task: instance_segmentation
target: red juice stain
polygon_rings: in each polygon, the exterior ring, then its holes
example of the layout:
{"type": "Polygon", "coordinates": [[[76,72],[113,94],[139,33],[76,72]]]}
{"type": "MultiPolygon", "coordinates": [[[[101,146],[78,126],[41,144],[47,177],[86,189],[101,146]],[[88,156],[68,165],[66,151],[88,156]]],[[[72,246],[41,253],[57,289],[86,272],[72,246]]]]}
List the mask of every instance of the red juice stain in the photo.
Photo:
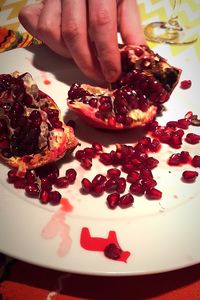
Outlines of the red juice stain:
{"type": "Polygon", "coordinates": [[[46,79],[43,81],[45,85],[50,85],[51,83],[51,81],[47,79],[46,79]]]}
{"type": "Polygon", "coordinates": [[[53,214],[53,215],[49,221],[42,230],[41,234],[44,239],[49,240],[54,238],[58,236],[60,237],[60,242],[58,246],[57,254],[61,257],[65,256],[68,252],[71,246],[72,241],[70,235],[70,227],[65,221],[67,213],[71,212],[73,210],[73,206],[71,205],[67,199],[63,198],[61,200],[61,206],[57,212],[53,214]]]}
{"type": "MultiPolygon", "coordinates": [[[[120,248],[121,248],[118,242],[116,232],[114,231],[109,231],[108,237],[107,238],[97,237],[91,237],[89,230],[87,227],[83,227],[81,231],[80,242],[82,248],[89,251],[95,251],[104,252],[105,249],[108,245],[113,243],[114,244],[120,248]]],[[[128,257],[130,256],[130,252],[128,251],[122,251],[122,252],[121,256],[116,260],[120,261],[127,262],[128,257]]]]}

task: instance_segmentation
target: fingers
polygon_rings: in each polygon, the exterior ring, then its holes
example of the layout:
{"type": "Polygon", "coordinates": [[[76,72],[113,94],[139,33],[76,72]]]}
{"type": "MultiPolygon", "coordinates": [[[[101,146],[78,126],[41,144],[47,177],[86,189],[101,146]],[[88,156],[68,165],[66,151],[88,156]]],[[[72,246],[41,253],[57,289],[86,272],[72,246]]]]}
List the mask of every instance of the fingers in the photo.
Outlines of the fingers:
{"type": "Polygon", "coordinates": [[[103,78],[99,64],[92,48],[92,45],[89,39],[87,25],[88,27],[87,20],[87,12],[86,1],[82,0],[62,0],[62,23],[61,27],[62,33],[62,37],[74,60],[79,67],[85,75],[92,79],[97,80],[103,78]]]}
{"type": "Polygon", "coordinates": [[[59,54],[66,57],[69,57],[70,55],[68,50],[62,39],[61,28],[61,4],[60,0],[46,0],[44,3],[43,8],[41,11],[38,21],[36,33],[38,38],[40,39],[54,51],[59,54]]]}
{"type": "Polygon", "coordinates": [[[119,30],[121,34],[124,44],[135,44],[137,45],[146,44],[146,42],[141,23],[139,8],[137,5],[137,1],[135,0],[125,0],[119,2],[118,11],[118,20],[119,30]]]}
{"type": "Polygon", "coordinates": [[[105,77],[106,81],[111,82],[115,81],[119,76],[121,71],[120,62],[120,58],[117,41],[117,13],[116,0],[89,0],[88,3],[89,17],[88,15],[89,23],[89,28],[90,36],[95,45],[98,57],[103,73],[105,77]]]}
{"type": "Polygon", "coordinates": [[[32,35],[36,37],[37,35],[37,27],[38,21],[44,5],[42,4],[44,3],[37,3],[39,4],[34,4],[27,6],[23,7],[18,16],[20,22],[27,31],[32,35]]]}
{"type": "Polygon", "coordinates": [[[43,3],[34,4],[24,7],[20,12],[18,17],[20,22],[24,27],[30,34],[44,42],[47,46],[60,55],[67,57],[70,57],[69,51],[67,49],[61,38],[60,28],[61,18],[60,0],[58,2],[57,0],[51,1],[48,0],[43,3]],[[54,19],[55,15],[57,17],[54,19]]]}

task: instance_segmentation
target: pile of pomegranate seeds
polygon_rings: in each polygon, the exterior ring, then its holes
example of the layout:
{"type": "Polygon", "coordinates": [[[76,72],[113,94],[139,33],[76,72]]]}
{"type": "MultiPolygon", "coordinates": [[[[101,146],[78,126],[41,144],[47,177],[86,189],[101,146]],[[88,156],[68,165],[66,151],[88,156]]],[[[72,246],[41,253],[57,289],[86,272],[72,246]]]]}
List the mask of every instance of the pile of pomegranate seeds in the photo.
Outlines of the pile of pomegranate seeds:
{"type": "Polygon", "coordinates": [[[65,175],[66,176],[59,177],[59,169],[55,162],[54,164],[50,164],[45,166],[40,167],[34,170],[27,170],[25,174],[19,174],[16,169],[11,169],[8,173],[8,182],[14,184],[14,187],[18,189],[24,189],[26,194],[28,197],[39,198],[41,204],[45,204],[49,203],[52,205],[59,205],[62,197],[61,193],[56,190],[53,190],[53,187],[60,188],[65,188],[74,183],[77,175],[75,169],[67,169],[65,175]]]}
{"type": "MultiPolygon", "coordinates": [[[[183,142],[192,145],[200,144],[200,135],[190,132],[191,133],[184,132],[192,125],[193,116],[192,112],[188,112],[185,117],[176,121],[167,122],[166,126],[160,126],[156,120],[147,125],[147,135],[143,137],[134,145],[116,144],[115,149],[106,152],[103,146],[97,142],[93,142],[91,146],[76,150],[74,157],[84,169],[89,171],[93,165],[93,161],[98,159],[108,170],[103,173],[98,173],[91,179],[85,177],[81,179],[81,185],[80,189],[83,194],[89,194],[96,198],[105,194],[106,204],[108,208],[113,209],[117,207],[124,209],[131,207],[135,201],[135,197],[144,196],[149,200],[160,200],[162,197],[162,192],[157,187],[157,182],[153,175],[153,170],[158,167],[159,162],[155,157],[150,155],[159,152],[162,144],[166,144],[170,147],[176,149],[176,152],[171,155],[166,162],[171,167],[185,166],[188,165],[194,168],[200,168],[200,155],[197,154],[192,157],[188,151],[180,151],[183,142]]],[[[76,180],[77,174],[76,170],[72,168],[66,170],[64,176],[60,176],[58,167],[56,163],[44,166],[33,170],[29,170],[24,174],[18,174],[17,170],[13,169],[8,172],[8,182],[13,184],[16,189],[24,189],[27,196],[31,197],[38,198],[42,204],[58,205],[62,197],[61,193],[56,189],[65,189],[76,180]]],[[[199,174],[196,170],[191,170],[188,168],[182,172],[182,182],[191,183],[195,181],[199,174]]]]}

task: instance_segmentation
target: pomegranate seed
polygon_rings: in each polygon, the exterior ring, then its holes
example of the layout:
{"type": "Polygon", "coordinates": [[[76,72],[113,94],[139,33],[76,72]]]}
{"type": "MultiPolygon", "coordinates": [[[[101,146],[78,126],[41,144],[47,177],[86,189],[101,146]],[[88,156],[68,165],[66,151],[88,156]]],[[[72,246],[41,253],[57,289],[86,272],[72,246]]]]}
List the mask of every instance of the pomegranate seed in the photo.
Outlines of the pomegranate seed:
{"type": "Polygon", "coordinates": [[[153,139],[150,144],[149,146],[149,150],[153,152],[158,152],[160,149],[160,141],[157,139],[153,139]]]}
{"type": "Polygon", "coordinates": [[[48,197],[49,195],[49,201],[51,205],[56,205],[60,204],[61,198],[61,194],[57,191],[50,191],[48,197]]]}
{"type": "Polygon", "coordinates": [[[119,193],[115,193],[117,192],[110,194],[109,194],[106,199],[107,200],[107,204],[109,208],[113,209],[116,208],[119,202],[120,197],[119,193]]]}
{"type": "Polygon", "coordinates": [[[111,159],[110,154],[106,153],[101,153],[100,156],[100,160],[103,164],[108,165],[112,164],[112,160],[111,159]]]}
{"type": "Polygon", "coordinates": [[[149,157],[145,163],[145,168],[150,169],[150,170],[156,167],[159,163],[160,162],[156,159],[152,157],[149,157]]]}
{"type": "Polygon", "coordinates": [[[92,194],[96,196],[97,196],[101,195],[104,191],[104,185],[102,184],[98,184],[93,186],[92,187],[92,194]]]}
{"type": "Polygon", "coordinates": [[[177,121],[171,121],[167,122],[166,126],[168,127],[172,127],[174,130],[177,126],[177,121]]]}
{"type": "Polygon", "coordinates": [[[181,80],[180,87],[182,89],[189,89],[190,88],[192,84],[191,80],[183,80],[182,82],[181,80]]]}
{"type": "Polygon", "coordinates": [[[25,179],[26,179],[28,184],[35,183],[36,179],[36,176],[34,171],[32,170],[28,170],[25,175],[25,179]]]}
{"type": "Polygon", "coordinates": [[[139,57],[143,55],[144,54],[144,50],[138,47],[139,48],[135,48],[134,51],[135,55],[137,55],[139,57]]]}
{"type": "Polygon", "coordinates": [[[84,150],[77,150],[75,154],[75,158],[80,161],[85,157],[85,153],[84,150]]]}
{"type": "Polygon", "coordinates": [[[25,186],[25,190],[27,195],[31,197],[38,197],[40,192],[39,185],[36,183],[31,183],[33,184],[29,184],[25,186]]]}
{"type": "Polygon", "coordinates": [[[133,202],[134,202],[134,198],[132,194],[128,193],[120,197],[118,205],[122,208],[127,208],[131,206],[132,206],[133,202]]]}
{"type": "Polygon", "coordinates": [[[84,148],[85,157],[89,158],[90,159],[94,158],[95,156],[95,152],[93,148],[85,147],[87,148],[84,148]]]}
{"type": "Polygon", "coordinates": [[[171,146],[175,148],[179,148],[181,146],[182,142],[182,138],[179,133],[178,135],[177,132],[177,131],[173,133],[172,132],[169,143],[170,145],[171,146]]]}
{"type": "Polygon", "coordinates": [[[126,179],[122,177],[121,177],[117,179],[117,184],[118,182],[117,186],[116,191],[121,194],[122,192],[123,194],[126,188],[126,179]]]}
{"type": "Polygon", "coordinates": [[[161,199],[162,195],[162,192],[159,190],[155,188],[154,188],[147,190],[145,196],[146,194],[146,196],[148,199],[157,200],[161,199]]]}
{"type": "Polygon", "coordinates": [[[149,178],[147,179],[152,179],[153,177],[152,171],[149,169],[141,169],[140,172],[140,178],[142,179],[149,178]]]}
{"type": "Polygon", "coordinates": [[[66,169],[65,176],[68,180],[71,185],[76,179],[77,174],[76,170],[75,170],[72,168],[71,168],[67,170],[66,169]]]}
{"type": "Polygon", "coordinates": [[[192,133],[188,133],[186,136],[185,141],[190,144],[196,144],[200,142],[200,135],[199,135],[192,133]]]}
{"type": "Polygon", "coordinates": [[[104,254],[107,258],[115,260],[119,259],[121,257],[122,251],[116,244],[112,243],[111,243],[107,245],[104,250],[104,254]]]}
{"type": "Polygon", "coordinates": [[[18,177],[17,174],[17,169],[11,169],[13,170],[9,170],[7,174],[8,178],[8,182],[10,183],[14,183],[18,177]]]}
{"type": "MultiPolygon", "coordinates": [[[[135,165],[131,162],[132,163],[127,163],[123,164],[122,169],[124,172],[129,174],[129,173],[133,172],[134,168],[135,170],[135,165]]],[[[139,161],[138,163],[140,163],[139,161]]]]}
{"type": "Polygon", "coordinates": [[[56,179],[55,186],[58,188],[65,188],[69,185],[69,181],[67,177],[63,176],[64,177],[60,177],[56,179]]]}
{"type": "Polygon", "coordinates": [[[112,178],[108,179],[105,183],[105,191],[110,193],[116,191],[116,190],[118,186],[118,182],[116,178],[112,178]]]}
{"type": "Polygon", "coordinates": [[[82,190],[87,193],[90,193],[92,190],[92,184],[89,179],[85,178],[83,178],[81,182],[82,184],[82,190]]]}
{"type": "Polygon", "coordinates": [[[187,182],[191,182],[195,181],[196,177],[199,175],[197,171],[189,171],[187,170],[183,172],[182,175],[183,180],[187,182]]]}
{"type": "Polygon", "coordinates": [[[27,184],[25,179],[23,178],[17,177],[15,181],[14,182],[14,187],[17,189],[25,189],[26,184],[27,184]]]}
{"type": "Polygon", "coordinates": [[[96,153],[102,152],[103,150],[103,149],[102,145],[96,142],[93,142],[92,145],[92,147],[96,153]]]}
{"type": "Polygon", "coordinates": [[[138,181],[140,176],[138,172],[134,171],[132,172],[127,175],[127,180],[126,178],[127,182],[132,183],[137,182],[138,181]]]}
{"type": "Polygon", "coordinates": [[[190,120],[186,119],[179,119],[177,122],[177,127],[181,128],[182,129],[188,129],[188,128],[190,124],[190,120]]]}
{"type": "Polygon", "coordinates": [[[107,177],[110,178],[115,177],[119,177],[121,175],[121,171],[120,170],[115,168],[110,168],[112,169],[107,170],[107,177]]]}
{"type": "Polygon", "coordinates": [[[49,193],[46,191],[42,191],[40,194],[39,198],[41,203],[44,204],[50,203],[49,202],[49,193]]]}
{"type": "Polygon", "coordinates": [[[130,186],[129,191],[133,194],[139,196],[143,195],[144,193],[144,189],[141,183],[137,182],[138,183],[132,183],[130,186]]]}
{"type": "Polygon", "coordinates": [[[172,154],[169,159],[168,162],[168,164],[172,166],[176,166],[180,164],[181,162],[181,157],[180,153],[175,153],[177,154],[172,154]]]}
{"type": "Polygon", "coordinates": [[[84,157],[81,161],[81,166],[86,169],[90,169],[92,167],[92,163],[91,159],[85,157],[85,159],[84,157]]]}
{"type": "Polygon", "coordinates": [[[193,167],[200,167],[200,155],[195,155],[192,159],[192,161],[191,162],[193,167]]]}
{"type": "Polygon", "coordinates": [[[180,161],[183,163],[188,163],[190,159],[190,156],[188,151],[181,151],[180,156],[180,161]]]}
{"type": "Polygon", "coordinates": [[[93,186],[102,184],[107,180],[105,176],[101,174],[98,174],[93,178],[92,183],[93,186]]]}
{"type": "Polygon", "coordinates": [[[141,184],[144,190],[148,190],[155,187],[157,184],[157,182],[153,179],[142,179],[141,182],[141,184]]]}
{"type": "Polygon", "coordinates": [[[52,189],[52,185],[47,178],[42,178],[41,181],[41,190],[44,191],[50,192],[52,189]]]}

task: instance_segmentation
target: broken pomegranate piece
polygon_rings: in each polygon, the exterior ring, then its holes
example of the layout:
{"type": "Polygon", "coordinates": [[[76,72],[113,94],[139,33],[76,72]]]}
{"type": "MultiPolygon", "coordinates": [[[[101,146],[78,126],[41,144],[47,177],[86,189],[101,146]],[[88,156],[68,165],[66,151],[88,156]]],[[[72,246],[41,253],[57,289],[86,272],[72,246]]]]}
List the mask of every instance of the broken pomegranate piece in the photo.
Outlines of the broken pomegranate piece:
{"type": "Polygon", "coordinates": [[[63,157],[67,151],[71,150],[76,147],[77,143],[73,130],[70,126],[66,126],[63,122],[61,118],[60,112],[55,102],[46,94],[39,90],[31,75],[28,73],[21,74],[17,72],[10,74],[4,74],[0,75],[0,159],[8,165],[14,167],[21,169],[19,170],[33,169],[40,166],[57,160],[63,157]]]}
{"type": "Polygon", "coordinates": [[[68,93],[68,105],[73,111],[90,125],[97,128],[116,129],[122,129],[142,126],[150,122],[161,108],[164,102],[168,100],[172,92],[179,80],[181,70],[168,64],[166,60],[146,46],[131,46],[125,46],[120,49],[121,54],[122,70],[121,76],[117,82],[111,84],[110,89],[101,88],[85,84],[80,84],[76,83],[72,85],[68,93]]]}

